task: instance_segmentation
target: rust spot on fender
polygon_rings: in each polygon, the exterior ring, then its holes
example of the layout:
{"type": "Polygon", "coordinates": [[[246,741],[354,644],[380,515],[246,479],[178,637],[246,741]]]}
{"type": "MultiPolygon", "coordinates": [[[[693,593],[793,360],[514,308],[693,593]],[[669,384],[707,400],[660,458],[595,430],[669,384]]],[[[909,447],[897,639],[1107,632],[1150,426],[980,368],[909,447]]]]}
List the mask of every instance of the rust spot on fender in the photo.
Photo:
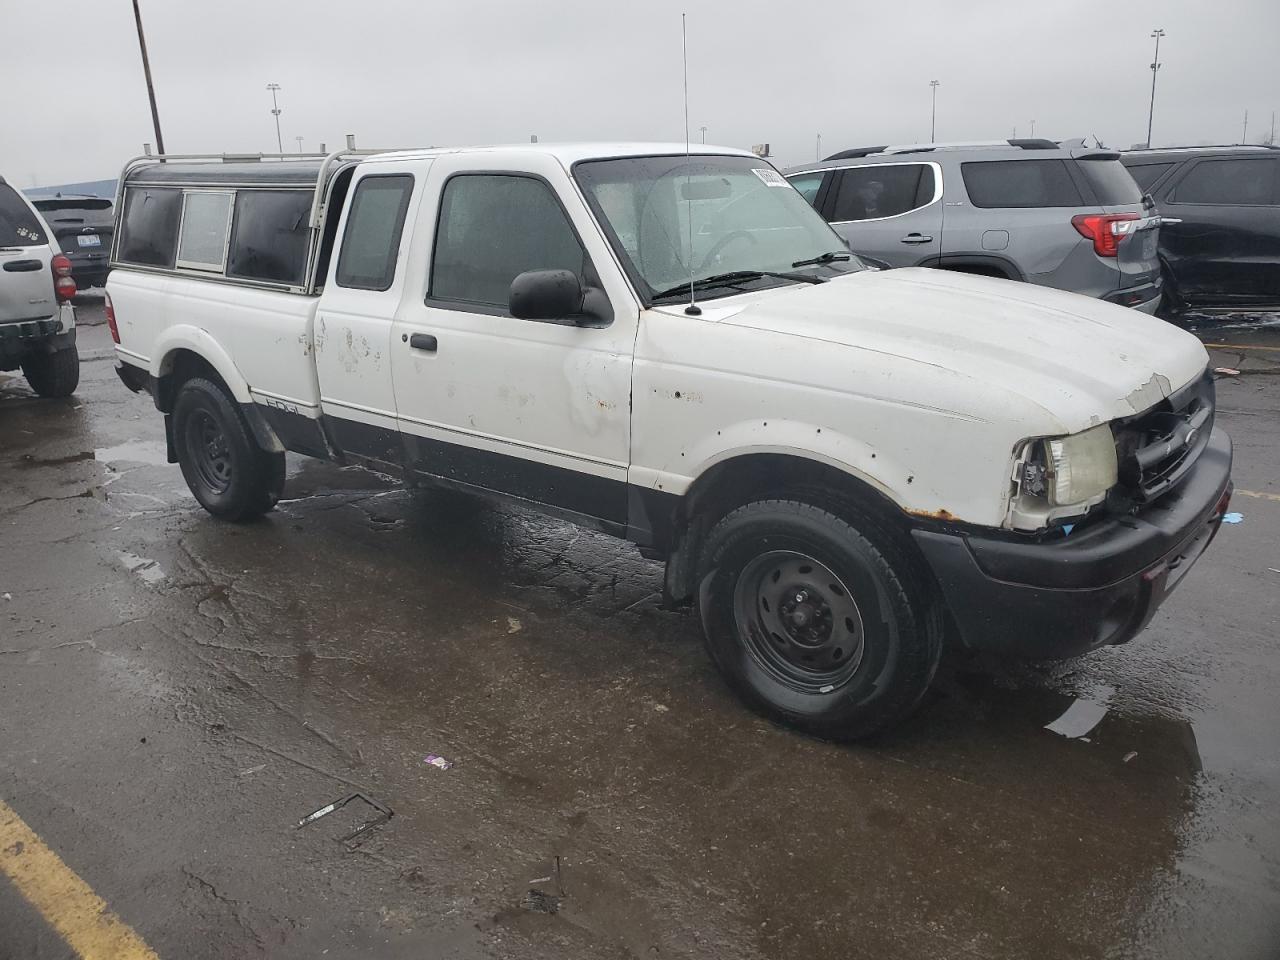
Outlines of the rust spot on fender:
{"type": "Polygon", "coordinates": [[[942,521],[952,521],[958,519],[954,514],[944,508],[940,508],[934,511],[918,510],[906,510],[907,513],[917,517],[942,521]]]}

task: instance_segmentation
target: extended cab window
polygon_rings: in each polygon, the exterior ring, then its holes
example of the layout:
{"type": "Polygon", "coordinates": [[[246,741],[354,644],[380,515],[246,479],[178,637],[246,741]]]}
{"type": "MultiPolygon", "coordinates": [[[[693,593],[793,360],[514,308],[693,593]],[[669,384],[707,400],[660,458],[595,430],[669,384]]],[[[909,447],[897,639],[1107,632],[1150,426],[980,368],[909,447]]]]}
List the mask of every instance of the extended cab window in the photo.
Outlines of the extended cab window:
{"type": "Polygon", "coordinates": [[[121,262],[170,268],[174,265],[183,194],[180,190],[169,188],[146,188],[132,187],[126,191],[118,257],[121,262]]]}
{"type": "Polygon", "coordinates": [[[897,216],[931,203],[935,193],[933,168],[926,164],[903,164],[849,168],[838,172],[830,218],[834,222],[848,222],[897,216]]]}
{"type": "Polygon", "coordinates": [[[1204,161],[1197,164],[1175,188],[1171,198],[1175,203],[1238,205],[1272,205],[1280,202],[1277,196],[1277,179],[1280,168],[1280,159],[1264,158],[1240,158],[1204,161]]]}
{"type": "Polygon", "coordinates": [[[385,292],[392,285],[402,231],[413,186],[413,176],[405,174],[364,177],[357,185],[344,230],[336,273],[337,286],[385,292]]]}
{"type": "Polygon", "coordinates": [[[982,208],[1019,208],[1070,207],[1083,205],[1083,200],[1063,161],[1059,159],[1031,160],[985,161],[962,163],[961,170],[967,193],[974,206],[982,208]]]}
{"type": "Polygon", "coordinates": [[[176,261],[177,266],[222,273],[225,262],[234,193],[219,191],[189,191],[184,195],[183,214],[176,261]]]}
{"type": "Polygon", "coordinates": [[[564,269],[584,278],[586,255],[566,216],[549,187],[538,179],[514,175],[465,174],[452,177],[444,187],[434,248],[429,298],[507,310],[511,283],[522,272],[537,270],[564,269]]]}
{"type": "Polygon", "coordinates": [[[313,194],[309,191],[295,190],[242,190],[236,196],[234,218],[226,272],[229,277],[283,283],[295,286],[302,284],[309,236],[308,218],[313,194]]]}
{"type": "Polygon", "coordinates": [[[13,246],[18,247],[39,245],[47,242],[44,229],[28,207],[12,188],[6,184],[0,183],[0,246],[13,246]]]}

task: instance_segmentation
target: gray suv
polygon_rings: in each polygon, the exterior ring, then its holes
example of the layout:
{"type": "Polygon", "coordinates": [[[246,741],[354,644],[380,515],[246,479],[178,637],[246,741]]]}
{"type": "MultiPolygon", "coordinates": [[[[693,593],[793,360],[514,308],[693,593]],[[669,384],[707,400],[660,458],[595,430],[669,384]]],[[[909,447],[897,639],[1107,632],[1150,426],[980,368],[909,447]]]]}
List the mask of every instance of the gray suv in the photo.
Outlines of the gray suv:
{"type": "Polygon", "coordinates": [[[1161,275],[1157,253],[1160,218],[1114,152],[1040,140],[1010,140],[991,143],[882,146],[843,151],[823,161],[788,169],[786,177],[845,239],[852,250],[895,266],[928,266],[1030,282],[1092,296],[1153,313],[1161,300],[1161,275]]]}

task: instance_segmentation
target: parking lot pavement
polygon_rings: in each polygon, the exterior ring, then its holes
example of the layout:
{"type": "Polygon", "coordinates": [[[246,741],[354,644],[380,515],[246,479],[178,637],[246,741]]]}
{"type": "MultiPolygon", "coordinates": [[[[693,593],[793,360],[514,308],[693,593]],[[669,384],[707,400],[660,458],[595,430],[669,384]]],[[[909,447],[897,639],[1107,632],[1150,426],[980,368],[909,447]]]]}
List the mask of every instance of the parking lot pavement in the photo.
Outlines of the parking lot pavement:
{"type": "MultiPolygon", "coordinates": [[[[624,544],[531,513],[438,494],[413,496],[363,472],[292,459],[286,499],[265,522],[229,526],[204,515],[165,456],[160,417],[115,380],[105,326],[84,327],[82,389],[68,401],[37,401],[18,377],[0,375],[0,800],[109,911],[159,958],[734,957],[1267,958],[1280,949],[1280,652],[1280,377],[1265,375],[1267,350],[1214,350],[1215,365],[1257,368],[1219,381],[1220,420],[1236,437],[1239,523],[1230,524],[1145,633],[1131,644],[1065,664],[945,669],[927,705],[902,731],[874,745],[840,746],[807,739],[753,717],[733,700],[703,654],[695,617],[658,609],[660,570],[624,544]],[[1044,729],[1079,697],[1107,707],[1088,737],[1070,740],[1044,729]],[[393,813],[346,844],[338,839],[381,815],[362,798],[299,829],[307,813],[358,791],[393,813]]],[[[26,842],[8,840],[0,858],[0,958],[72,957],[59,930],[72,906],[20,896],[11,878],[50,887],[26,842]]],[[[1280,334],[1254,328],[1229,333],[1280,354],[1280,334]]]]}

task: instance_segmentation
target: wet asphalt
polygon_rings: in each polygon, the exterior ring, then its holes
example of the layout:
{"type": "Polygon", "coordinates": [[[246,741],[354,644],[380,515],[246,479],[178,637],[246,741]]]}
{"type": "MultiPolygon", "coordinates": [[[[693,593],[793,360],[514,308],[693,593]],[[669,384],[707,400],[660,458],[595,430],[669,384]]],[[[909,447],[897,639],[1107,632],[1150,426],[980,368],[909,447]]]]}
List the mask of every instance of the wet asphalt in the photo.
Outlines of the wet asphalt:
{"type": "MultiPolygon", "coordinates": [[[[1219,380],[1219,420],[1234,436],[1240,514],[1134,643],[1061,664],[948,664],[926,706],[898,733],[871,745],[839,746],[805,738],[746,713],[711,669],[694,615],[659,609],[660,568],[623,543],[532,513],[449,494],[410,494],[366,472],[292,458],[285,502],[263,522],[228,526],[205,515],[165,457],[161,421],[146,397],[129,394],[116,380],[105,326],[81,327],[82,387],[69,401],[36,400],[19,376],[0,374],[0,796],[163,958],[974,958],[1274,958],[1280,955],[1280,425],[1280,324],[1207,317],[1199,327],[1217,364],[1242,371],[1219,380]],[[1080,698],[1107,708],[1088,737],[1069,739],[1044,729],[1080,698]],[[363,798],[300,829],[307,813],[355,792],[391,810],[389,821],[363,798]]],[[[0,876],[0,959],[73,956],[46,921],[0,876]]],[[[92,296],[81,303],[82,323],[102,316],[92,296]]]]}

